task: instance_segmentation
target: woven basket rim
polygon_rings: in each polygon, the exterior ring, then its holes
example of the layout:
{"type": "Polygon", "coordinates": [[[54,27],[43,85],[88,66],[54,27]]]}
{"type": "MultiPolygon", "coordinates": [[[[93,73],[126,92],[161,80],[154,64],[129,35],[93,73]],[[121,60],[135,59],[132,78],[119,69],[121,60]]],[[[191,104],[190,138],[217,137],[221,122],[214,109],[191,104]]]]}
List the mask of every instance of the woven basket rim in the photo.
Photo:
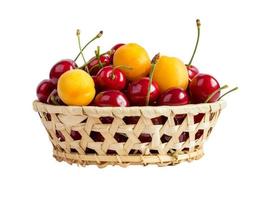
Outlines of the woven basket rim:
{"type": "Polygon", "coordinates": [[[226,101],[222,100],[212,103],[190,104],[179,106],[141,106],[119,107],[109,107],[87,106],[60,106],[43,103],[37,100],[33,101],[33,110],[50,113],[55,113],[77,115],[86,113],[89,114],[102,114],[107,116],[111,116],[113,112],[114,113],[118,113],[120,115],[125,115],[130,114],[132,116],[141,112],[146,115],[148,112],[152,113],[152,111],[156,115],[162,114],[173,111],[172,112],[177,114],[190,113],[195,114],[200,113],[204,113],[209,111],[213,112],[226,107],[226,101]]]}

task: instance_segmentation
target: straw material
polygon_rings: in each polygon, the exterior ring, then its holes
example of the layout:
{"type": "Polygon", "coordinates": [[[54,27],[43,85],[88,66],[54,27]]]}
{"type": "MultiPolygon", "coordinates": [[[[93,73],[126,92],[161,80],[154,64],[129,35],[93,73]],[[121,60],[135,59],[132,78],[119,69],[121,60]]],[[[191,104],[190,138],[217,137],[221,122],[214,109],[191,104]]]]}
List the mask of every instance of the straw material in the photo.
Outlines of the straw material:
{"type": "Polygon", "coordinates": [[[33,104],[34,110],[39,113],[41,120],[49,135],[49,138],[54,148],[53,153],[55,158],[59,161],[65,161],[71,164],[76,163],[83,166],[93,164],[103,167],[110,165],[119,165],[124,167],[130,165],[140,165],[155,164],[162,166],[178,164],[182,161],[189,161],[198,159],[203,156],[203,144],[211,132],[218,118],[221,111],[225,106],[225,101],[220,101],[215,103],[178,106],[134,107],[129,107],[125,108],[117,107],[69,106],[56,106],[34,101],[33,104]]]}

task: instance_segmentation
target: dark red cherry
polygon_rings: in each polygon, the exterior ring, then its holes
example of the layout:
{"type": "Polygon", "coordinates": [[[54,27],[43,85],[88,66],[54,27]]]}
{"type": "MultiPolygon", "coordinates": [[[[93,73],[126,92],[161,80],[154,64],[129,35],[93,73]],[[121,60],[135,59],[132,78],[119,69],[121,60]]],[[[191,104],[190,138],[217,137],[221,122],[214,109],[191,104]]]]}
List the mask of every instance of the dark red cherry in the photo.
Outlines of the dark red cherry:
{"type": "Polygon", "coordinates": [[[189,96],[186,91],[183,90],[179,88],[173,88],[168,90],[163,93],[162,94],[159,99],[158,104],[159,105],[163,106],[164,105],[175,106],[184,105],[189,103],[189,96]]]}
{"type": "MultiPolygon", "coordinates": [[[[93,57],[87,66],[89,71],[90,71],[91,76],[92,75],[96,75],[101,68],[101,67],[100,65],[99,67],[99,62],[97,58],[95,57],[93,57]]],[[[100,59],[99,57],[100,62],[102,65],[102,66],[106,66],[111,64],[112,62],[111,56],[107,53],[107,54],[100,55],[100,59]]]]}
{"type": "Polygon", "coordinates": [[[45,80],[44,80],[40,83],[39,84],[36,91],[37,96],[39,101],[45,103],[47,103],[47,100],[49,96],[54,89],[56,89],[56,85],[51,81],[53,80],[49,80],[47,79],[45,80]]]}
{"type": "Polygon", "coordinates": [[[64,142],[65,140],[65,138],[63,134],[61,134],[63,133],[57,130],[56,131],[56,136],[59,140],[60,142],[64,142]]]}
{"type": "Polygon", "coordinates": [[[70,136],[71,136],[73,140],[80,140],[82,138],[81,134],[77,131],[72,130],[70,136]]]}
{"type": "MultiPolygon", "coordinates": [[[[128,89],[128,96],[132,105],[144,106],[146,103],[146,98],[148,91],[149,83],[149,79],[148,77],[144,77],[140,79],[129,84],[128,89]]],[[[158,97],[160,93],[159,88],[156,82],[152,81],[152,83],[150,89],[150,97],[149,101],[151,102],[155,101],[158,97]]]]}
{"type": "Polygon", "coordinates": [[[126,44],[120,43],[119,43],[115,45],[111,48],[111,58],[113,62],[113,57],[116,50],[122,46],[126,44]]]}
{"type": "Polygon", "coordinates": [[[125,124],[129,125],[133,124],[137,124],[140,118],[140,116],[125,116],[123,119],[123,120],[125,123],[125,124]]]}
{"type": "Polygon", "coordinates": [[[69,59],[66,59],[62,60],[58,62],[51,68],[49,76],[51,80],[52,80],[54,84],[57,84],[57,82],[60,76],[65,72],[69,70],[77,68],[77,66],[75,62],[73,60],[69,59]]]}
{"type": "Polygon", "coordinates": [[[194,66],[193,65],[189,65],[188,67],[187,65],[188,75],[190,80],[192,80],[198,73],[199,75],[199,70],[194,66]]]}
{"type": "Polygon", "coordinates": [[[124,87],[125,89],[126,82],[126,78],[124,74],[117,68],[113,68],[112,66],[107,66],[100,69],[100,70],[96,76],[98,88],[102,89],[103,90],[122,90],[124,87]]]}
{"type": "Polygon", "coordinates": [[[113,52],[114,52],[119,48],[124,45],[126,44],[122,43],[119,43],[115,45],[111,48],[112,53],[113,52]]]}
{"type": "Polygon", "coordinates": [[[107,107],[125,107],[129,106],[129,102],[126,96],[121,92],[117,90],[106,90],[108,91],[104,91],[97,94],[95,98],[94,102],[96,106],[107,107]]]}
{"type": "Polygon", "coordinates": [[[48,105],[49,104],[56,105],[65,105],[62,101],[58,95],[57,90],[58,89],[54,89],[49,96],[47,100],[48,105]]]}
{"type": "Polygon", "coordinates": [[[215,91],[220,89],[220,86],[218,82],[213,76],[206,74],[199,74],[195,76],[190,83],[189,87],[192,103],[204,103],[213,92],[217,92],[216,93],[208,102],[216,102],[220,95],[220,91],[218,92],[215,91]]]}

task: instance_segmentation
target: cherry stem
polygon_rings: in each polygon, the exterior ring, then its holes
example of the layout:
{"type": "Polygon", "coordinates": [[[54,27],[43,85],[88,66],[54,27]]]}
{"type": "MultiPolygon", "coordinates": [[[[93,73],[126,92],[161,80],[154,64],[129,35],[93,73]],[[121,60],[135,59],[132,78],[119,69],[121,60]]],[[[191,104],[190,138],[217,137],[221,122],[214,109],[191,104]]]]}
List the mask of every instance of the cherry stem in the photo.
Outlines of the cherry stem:
{"type": "Polygon", "coordinates": [[[115,78],[114,71],[117,69],[122,69],[131,70],[134,68],[122,65],[117,66],[113,67],[110,77],[113,79],[115,78]]]}
{"type": "Polygon", "coordinates": [[[151,70],[149,76],[149,82],[148,89],[146,97],[146,106],[148,106],[150,101],[150,94],[152,82],[153,75],[155,70],[155,66],[160,57],[160,53],[159,53],[155,55],[152,60],[151,65],[151,70]]]}
{"type": "Polygon", "coordinates": [[[188,64],[188,66],[190,66],[192,62],[196,52],[198,46],[200,35],[200,28],[201,24],[199,19],[197,19],[196,22],[198,34],[197,33],[197,38],[194,50],[191,58],[188,64]]]}
{"type": "Polygon", "coordinates": [[[82,51],[80,37],[80,31],[78,28],[76,33],[78,41],[78,42],[80,53],[81,54],[84,61],[85,64],[86,62],[86,61],[82,51]]]}
{"type": "Polygon", "coordinates": [[[103,65],[100,60],[100,48],[101,47],[97,46],[97,50],[95,52],[96,57],[98,61],[99,66],[100,66],[102,69],[103,65]]]}
{"type": "Polygon", "coordinates": [[[228,91],[224,94],[218,98],[218,102],[220,100],[225,96],[230,93],[239,89],[240,88],[236,87],[228,91]]]}
{"type": "Polygon", "coordinates": [[[113,74],[116,69],[121,69],[132,70],[133,68],[128,66],[120,65],[118,66],[113,67],[112,73],[113,71],[113,74]]]}
{"type": "Polygon", "coordinates": [[[207,103],[220,91],[227,88],[228,86],[229,85],[225,85],[219,88],[209,95],[205,102],[206,103],[207,103]]]}
{"type": "Polygon", "coordinates": [[[50,99],[53,104],[54,105],[58,105],[60,104],[56,101],[55,96],[52,95],[52,92],[48,97],[49,101],[50,99]]]}
{"type": "Polygon", "coordinates": [[[80,51],[74,60],[75,61],[76,61],[85,49],[87,46],[95,40],[99,38],[103,35],[103,31],[100,31],[97,35],[88,42],[82,49],[81,51],[80,49],[80,51]]]}

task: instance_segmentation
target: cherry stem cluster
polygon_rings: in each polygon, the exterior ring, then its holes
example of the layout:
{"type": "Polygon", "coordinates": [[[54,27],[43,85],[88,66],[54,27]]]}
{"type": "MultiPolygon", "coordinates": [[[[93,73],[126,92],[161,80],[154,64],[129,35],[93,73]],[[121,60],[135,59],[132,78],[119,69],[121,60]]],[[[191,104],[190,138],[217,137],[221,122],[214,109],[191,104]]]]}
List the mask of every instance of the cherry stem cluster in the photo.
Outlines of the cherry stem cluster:
{"type": "Polygon", "coordinates": [[[95,40],[99,38],[103,35],[103,31],[101,31],[93,38],[83,47],[75,58],[74,61],[76,61],[85,49],[87,46],[95,40]]]}
{"type": "Polygon", "coordinates": [[[101,64],[100,55],[100,48],[101,47],[97,46],[97,50],[95,50],[95,55],[97,59],[98,63],[98,64],[102,69],[103,65],[102,62],[101,64]]]}
{"type": "Polygon", "coordinates": [[[160,57],[160,53],[159,53],[155,55],[152,60],[151,65],[151,70],[149,76],[149,80],[148,89],[146,97],[146,104],[144,105],[148,106],[150,101],[150,94],[152,82],[153,76],[155,70],[155,66],[157,63],[160,57]]]}
{"type": "Polygon", "coordinates": [[[83,59],[84,63],[86,63],[86,61],[82,51],[81,43],[80,38],[80,31],[78,28],[76,33],[78,41],[78,42],[80,54],[81,54],[83,59]]]}
{"type": "Polygon", "coordinates": [[[200,33],[200,28],[201,24],[199,19],[196,20],[197,31],[198,35],[197,33],[197,38],[194,50],[191,58],[188,64],[189,67],[191,65],[197,49],[199,43],[200,33]]]}

